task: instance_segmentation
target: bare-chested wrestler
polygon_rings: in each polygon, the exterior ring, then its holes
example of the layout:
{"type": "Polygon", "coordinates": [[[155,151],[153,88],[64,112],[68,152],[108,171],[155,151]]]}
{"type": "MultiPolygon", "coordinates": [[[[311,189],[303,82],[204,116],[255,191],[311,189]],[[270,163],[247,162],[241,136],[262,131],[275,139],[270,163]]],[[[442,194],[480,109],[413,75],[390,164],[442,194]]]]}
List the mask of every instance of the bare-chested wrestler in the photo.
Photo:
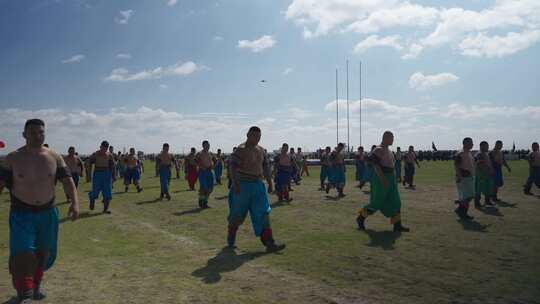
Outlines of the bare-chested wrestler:
{"type": "Polygon", "coordinates": [[[169,152],[169,144],[164,142],[161,153],[156,157],[156,163],[159,170],[160,181],[161,189],[160,199],[161,201],[165,196],[168,200],[172,199],[169,193],[169,186],[171,174],[171,169],[172,165],[176,163],[174,156],[169,152]]]}
{"type": "Polygon", "coordinates": [[[198,171],[197,162],[195,158],[196,154],[196,148],[192,147],[189,154],[185,157],[185,177],[188,182],[189,190],[191,191],[195,191],[195,185],[197,181],[198,175],[198,171]]]}
{"type": "Polygon", "coordinates": [[[236,151],[231,156],[230,169],[233,186],[230,190],[229,197],[228,235],[227,240],[229,247],[235,247],[237,229],[244,221],[249,211],[254,232],[257,237],[260,237],[261,241],[266,248],[267,252],[275,252],[285,249],[285,244],[276,244],[274,239],[269,217],[271,210],[267,192],[271,193],[273,189],[270,167],[267,156],[263,148],[258,145],[261,137],[261,130],[255,126],[250,128],[247,134],[247,140],[237,147],[236,151]],[[268,190],[265,185],[261,179],[265,178],[268,184],[268,190]]]}
{"type": "Polygon", "coordinates": [[[136,186],[137,192],[141,192],[143,190],[139,183],[142,169],[140,161],[135,153],[135,149],[130,147],[130,152],[124,159],[126,169],[124,177],[125,192],[128,192],[130,183],[132,183],[136,186]]]}
{"type": "Polygon", "coordinates": [[[95,201],[99,196],[100,192],[102,194],[104,207],[103,212],[104,213],[110,214],[109,208],[110,202],[112,199],[112,182],[116,177],[115,173],[113,156],[108,151],[109,142],[105,141],[101,142],[100,149],[92,154],[89,158],[90,171],[94,165],[92,180],[92,190],[88,193],[89,199],[89,209],[94,211],[95,201]]]}
{"type": "MultiPolygon", "coordinates": [[[[76,188],[78,188],[80,177],[83,177],[84,167],[82,160],[76,155],[75,148],[73,147],[69,147],[68,150],[68,155],[64,157],[64,160],[66,164],[70,170],[72,178],[74,182],[76,188]]],[[[66,197],[68,202],[68,204],[70,199],[68,193],[66,193],[66,197]]]]}
{"type": "Polygon", "coordinates": [[[10,220],[10,248],[9,269],[12,276],[12,281],[18,295],[18,303],[29,303],[33,300],[42,300],[45,296],[40,289],[44,272],[52,266],[57,255],[57,245],[59,224],[58,211],[54,204],[56,180],[60,180],[71,201],[68,215],[74,220],[79,216],[79,203],[76,189],[69,169],[60,155],[43,146],[45,135],[45,123],[39,119],[31,119],[26,122],[23,134],[26,141],[26,145],[9,154],[0,170],[0,184],[6,186],[10,192],[11,201],[10,220]]]}
{"type": "Polygon", "coordinates": [[[213,190],[214,186],[214,176],[213,172],[214,164],[214,158],[212,154],[209,150],[210,146],[209,142],[206,140],[202,142],[203,150],[197,153],[195,157],[197,163],[198,169],[199,191],[199,207],[204,209],[209,208],[208,203],[209,197],[213,190]]]}

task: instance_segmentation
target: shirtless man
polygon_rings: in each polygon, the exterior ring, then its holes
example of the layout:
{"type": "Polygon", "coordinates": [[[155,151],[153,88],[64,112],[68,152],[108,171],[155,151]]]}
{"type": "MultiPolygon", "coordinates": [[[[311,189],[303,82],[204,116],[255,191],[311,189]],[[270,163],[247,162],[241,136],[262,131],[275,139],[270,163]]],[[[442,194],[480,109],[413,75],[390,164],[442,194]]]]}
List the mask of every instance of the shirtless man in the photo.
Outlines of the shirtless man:
{"type": "MultiPolygon", "coordinates": [[[[114,151],[114,147],[113,146],[109,146],[109,153],[113,156],[114,166],[114,172],[115,176],[118,176],[117,166],[118,160],[117,156],[114,151]]],[[[113,179],[113,183],[112,187],[114,188],[114,182],[117,180],[113,179]]],[[[112,171],[111,174],[113,173],[112,171]]]]}
{"type": "Polygon", "coordinates": [[[331,147],[327,146],[324,151],[322,151],[320,158],[321,169],[320,174],[320,186],[319,190],[322,191],[326,188],[326,182],[330,180],[330,159],[331,147]]]}
{"type": "Polygon", "coordinates": [[[403,155],[400,147],[397,147],[397,150],[395,154],[395,162],[396,160],[395,166],[397,181],[399,183],[403,182],[402,181],[402,173],[401,175],[402,163],[403,155]]]}
{"type": "Polygon", "coordinates": [[[463,148],[459,151],[455,157],[454,162],[456,183],[458,195],[458,199],[454,203],[459,206],[454,210],[461,220],[471,220],[474,218],[468,215],[469,205],[475,196],[475,162],[471,152],[473,145],[473,140],[468,137],[463,139],[463,148]]]}
{"type": "Polygon", "coordinates": [[[85,174],[83,174],[84,170],[84,166],[82,160],[76,155],[75,148],[73,147],[69,147],[68,150],[68,155],[63,159],[70,170],[75,186],[78,188],[80,177],[81,177],[85,174]]]}
{"type": "Polygon", "coordinates": [[[532,150],[529,154],[528,158],[529,168],[529,176],[524,186],[524,195],[532,195],[531,188],[534,183],[540,189],[540,156],[539,145],[536,141],[532,145],[532,150]]]}
{"type": "Polygon", "coordinates": [[[364,148],[361,146],[359,146],[357,152],[355,155],[356,175],[356,179],[359,183],[358,186],[361,190],[362,189],[366,182],[365,178],[366,172],[366,165],[364,148]]]}
{"type": "Polygon", "coordinates": [[[285,200],[290,203],[291,199],[289,193],[289,187],[292,171],[292,163],[290,157],[288,153],[289,147],[287,143],[282,144],[281,154],[275,156],[274,162],[275,180],[277,196],[279,201],[285,200]]]}
{"type": "Polygon", "coordinates": [[[141,192],[143,189],[141,188],[139,183],[142,169],[140,165],[140,161],[135,153],[135,149],[130,147],[130,152],[124,159],[125,164],[126,168],[124,179],[125,188],[125,192],[128,192],[130,183],[132,183],[136,186],[137,192],[141,192]]]}
{"type": "Polygon", "coordinates": [[[169,192],[169,188],[171,173],[171,169],[172,165],[176,163],[174,156],[169,152],[169,144],[164,142],[161,153],[156,157],[156,163],[159,171],[160,183],[161,189],[160,200],[163,200],[164,196],[169,200],[171,199],[169,192]]]}
{"type": "Polygon", "coordinates": [[[415,163],[420,169],[420,165],[417,159],[417,157],[413,146],[409,146],[408,152],[404,155],[405,165],[405,176],[403,180],[403,186],[404,186],[408,184],[408,188],[413,190],[417,188],[414,184],[415,167],[415,163]]]}
{"type": "Polygon", "coordinates": [[[475,155],[476,163],[475,192],[475,207],[478,208],[482,207],[480,202],[482,193],[484,196],[486,206],[495,206],[491,200],[493,195],[494,186],[493,177],[494,173],[489,153],[489,144],[485,141],[480,142],[480,151],[475,155]]]}
{"type": "Polygon", "coordinates": [[[327,185],[326,189],[326,193],[329,193],[330,188],[333,187],[337,188],[339,198],[345,197],[345,194],[343,192],[346,182],[346,173],[345,175],[346,168],[345,163],[344,156],[342,152],[345,146],[345,143],[339,143],[335,150],[331,153],[330,157],[331,165],[331,174],[332,180],[327,185]]]}
{"type": "Polygon", "coordinates": [[[196,154],[196,150],[193,146],[190,151],[190,154],[186,156],[184,164],[185,168],[185,177],[188,182],[190,192],[191,191],[195,191],[195,185],[197,181],[198,173],[197,162],[195,158],[196,154]]]}
{"type": "Polygon", "coordinates": [[[494,172],[494,179],[493,200],[497,203],[499,200],[498,195],[498,191],[504,184],[502,167],[505,166],[509,173],[511,170],[505,159],[504,155],[502,151],[503,143],[501,140],[497,140],[494,148],[489,154],[494,172]]]}
{"type": "Polygon", "coordinates": [[[18,303],[31,303],[32,299],[39,300],[45,297],[40,288],[44,272],[52,266],[57,255],[58,225],[59,227],[58,211],[54,204],[56,180],[60,180],[71,202],[68,214],[73,221],[79,216],[79,203],[76,188],[69,169],[60,155],[43,146],[45,135],[45,123],[37,118],[26,121],[23,136],[26,140],[26,145],[9,154],[0,170],[0,185],[4,185],[9,189],[11,199],[10,222],[10,250],[9,269],[12,276],[12,281],[18,295],[18,303]]]}
{"type": "Polygon", "coordinates": [[[216,184],[221,185],[222,185],[222,180],[221,182],[223,172],[224,162],[222,153],[221,149],[218,149],[215,158],[216,162],[215,163],[215,167],[214,169],[216,184]]]}
{"type": "Polygon", "coordinates": [[[210,146],[209,142],[205,140],[202,143],[203,150],[197,153],[195,158],[199,169],[198,171],[199,187],[199,207],[203,209],[209,208],[208,204],[208,200],[210,195],[213,190],[214,184],[214,176],[212,171],[214,167],[214,159],[213,155],[209,152],[210,146]]]}
{"type": "Polygon", "coordinates": [[[104,207],[103,212],[104,213],[110,214],[109,207],[110,202],[112,199],[112,182],[116,177],[115,173],[113,156],[108,151],[109,143],[106,141],[102,141],[99,150],[95,152],[89,157],[90,171],[92,170],[92,166],[94,166],[92,181],[92,190],[88,193],[89,199],[89,209],[94,211],[95,201],[99,196],[100,192],[102,194],[104,207]]]}
{"type": "Polygon", "coordinates": [[[394,167],[395,161],[393,153],[389,148],[393,143],[394,137],[392,132],[386,131],[383,135],[381,145],[377,146],[369,155],[369,159],[372,164],[374,172],[370,184],[371,187],[369,204],[361,208],[358,216],[356,220],[358,225],[358,230],[365,230],[365,219],[379,210],[386,217],[391,219],[391,223],[393,227],[394,232],[410,232],[409,228],[402,226],[401,217],[401,202],[398,190],[394,167]]]}
{"type": "Polygon", "coordinates": [[[267,193],[272,193],[273,188],[270,169],[267,157],[262,147],[258,145],[261,135],[261,130],[257,127],[251,127],[248,132],[246,141],[237,147],[236,151],[231,156],[230,168],[233,185],[230,191],[229,196],[228,236],[227,240],[229,247],[235,247],[237,229],[244,221],[249,211],[253,228],[256,236],[260,237],[261,241],[266,248],[267,252],[275,252],[285,249],[285,244],[276,244],[273,237],[273,233],[271,228],[269,215],[271,211],[267,193]],[[264,177],[269,185],[267,190],[262,180],[264,177]]]}

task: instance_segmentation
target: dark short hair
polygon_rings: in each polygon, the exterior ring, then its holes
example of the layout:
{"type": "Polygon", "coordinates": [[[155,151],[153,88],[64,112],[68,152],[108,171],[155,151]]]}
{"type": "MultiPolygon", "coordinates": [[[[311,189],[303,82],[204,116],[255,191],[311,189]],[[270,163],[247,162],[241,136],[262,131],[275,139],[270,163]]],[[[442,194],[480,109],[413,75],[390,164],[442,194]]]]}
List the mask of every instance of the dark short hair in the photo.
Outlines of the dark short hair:
{"type": "Polygon", "coordinates": [[[283,143],[282,146],[282,147],[287,146],[288,148],[288,144],[287,143],[283,143]]]}
{"type": "Polygon", "coordinates": [[[43,120],[39,119],[35,118],[37,119],[30,119],[25,122],[25,123],[24,129],[26,130],[28,126],[45,126],[45,124],[43,120]]]}
{"type": "Polygon", "coordinates": [[[338,143],[338,147],[343,147],[346,145],[343,143],[338,143]]]}
{"type": "Polygon", "coordinates": [[[261,131],[261,129],[260,128],[256,126],[252,126],[251,128],[250,126],[248,133],[251,132],[256,132],[260,133],[261,131]]]}
{"type": "Polygon", "coordinates": [[[169,147],[169,144],[167,143],[165,143],[164,142],[163,147],[169,147]]]}
{"type": "Polygon", "coordinates": [[[484,145],[488,145],[488,142],[486,141],[482,141],[481,143],[480,141],[480,146],[484,145]]]}
{"type": "Polygon", "coordinates": [[[473,142],[472,141],[472,138],[468,137],[467,137],[463,139],[463,144],[464,144],[469,141],[473,142]]]}
{"type": "Polygon", "coordinates": [[[68,151],[70,150],[74,150],[76,149],[72,146],[71,145],[68,149],[68,151]]]}
{"type": "Polygon", "coordinates": [[[502,144],[503,142],[501,140],[497,140],[495,144],[502,144]]]}
{"type": "Polygon", "coordinates": [[[102,141],[100,146],[108,148],[109,146],[109,145],[108,141],[104,140],[105,141],[102,141]]]}
{"type": "Polygon", "coordinates": [[[202,143],[202,145],[209,144],[209,141],[208,140],[204,140],[202,143]]]}

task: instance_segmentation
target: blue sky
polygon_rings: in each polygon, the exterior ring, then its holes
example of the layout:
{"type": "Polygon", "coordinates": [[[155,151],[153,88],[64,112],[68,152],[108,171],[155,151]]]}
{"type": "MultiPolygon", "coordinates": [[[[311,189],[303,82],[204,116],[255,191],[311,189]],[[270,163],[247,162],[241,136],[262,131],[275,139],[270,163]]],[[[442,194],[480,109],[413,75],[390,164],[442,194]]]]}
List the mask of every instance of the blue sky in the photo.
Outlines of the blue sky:
{"type": "Polygon", "coordinates": [[[433,139],[440,148],[457,148],[463,136],[471,136],[477,141],[503,139],[509,147],[514,140],[518,147],[528,147],[533,140],[539,140],[537,131],[540,114],[540,2],[532,0],[467,1],[333,0],[225,1],[126,1],[86,0],[20,1],[0,0],[0,139],[7,142],[9,151],[23,143],[20,133],[24,119],[40,116],[47,121],[48,141],[54,149],[63,151],[71,144],[83,152],[90,152],[105,138],[118,147],[134,147],[146,151],[158,151],[162,142],[169,141],[174,151],[181,152],[205,139],[227,151],[242,141],[246,130],[252,123],[263,126],[263,145],[275,150],[283,141],[310,150],[320,146],[335,145],[335,69],[339,68],[340,141],[347,141],[345,92],[345,61],[350,61],[349,87],[351,127],[350,136],[351,146],[358,146],[358,63],[363,63],[363,145],[377,144],[382,130],[389,129],[396,133],[396,145],[429,148],[433,139]]]}

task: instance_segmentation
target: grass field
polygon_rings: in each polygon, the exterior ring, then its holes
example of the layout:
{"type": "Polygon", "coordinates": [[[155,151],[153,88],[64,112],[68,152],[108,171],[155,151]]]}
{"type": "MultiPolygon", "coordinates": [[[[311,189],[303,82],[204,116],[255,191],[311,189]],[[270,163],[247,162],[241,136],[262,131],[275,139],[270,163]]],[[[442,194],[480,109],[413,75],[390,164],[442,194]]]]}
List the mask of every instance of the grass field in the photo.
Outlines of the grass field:
{"type": "MultiPolygon", "coordinates": [[[[75,222],[62,219],[58,261],[45,276],[44,290],[50,295],[44,303],[359,303],[540,303],[540,197],[523,195],[521,185],[526,177],[527,165],[525,161],[509,162],[514,171],[506,176],[506,184],[500,194],[503,201],[496,209],[470,210],[475,219],[471,222],[459,222],[454,213],[455,186],[450,162],[422,162],[416,177],[417,191],[400,189],[404,224],[412,229],[411,233],[394,234],[388,220],[379,214],[369,218],[366,232],[357,231],[354,220],[359,207],[368,200],[368,195],[353,186],[353,167],[348,168],[347,196],[339,201],[318,190],[318,168],[311,168],[311,177],[305,178],[292,194],[294,200],[289,204],[277,204],[275,195],[271,197],[273,208],[271,218],[276,239],[288,245],[284,252],[276,254],[266,254],[259,240],[254,236],[248,219],[239,232],[236,251],[225,249],[227,205],[226,186],[218,186],[210,199],[211,209],[201,211],[197,207],[197,193],[186,191],[187,185],[184,179],[173,179],[171,184],[173,199],[169,201],[157,201],[160,180],[147,170],[143,177],[144,192],[115,193],[112,204],[112,215],[102,215],[99,211],[89,212],[87,194],[90,184],[83,183],[80,191],[82,218],[75,222]]],[[[8,250],[8,195],[4,193],[0,198],[0,264],[0,303],[9,302],[14,294],[7,268],[8,250]]],[[[59,188],[58,195],[62,218],[67,212],[63,194],[59,188]]],[[[118,182],[114,191],[124,191],[118,182]]]]}

